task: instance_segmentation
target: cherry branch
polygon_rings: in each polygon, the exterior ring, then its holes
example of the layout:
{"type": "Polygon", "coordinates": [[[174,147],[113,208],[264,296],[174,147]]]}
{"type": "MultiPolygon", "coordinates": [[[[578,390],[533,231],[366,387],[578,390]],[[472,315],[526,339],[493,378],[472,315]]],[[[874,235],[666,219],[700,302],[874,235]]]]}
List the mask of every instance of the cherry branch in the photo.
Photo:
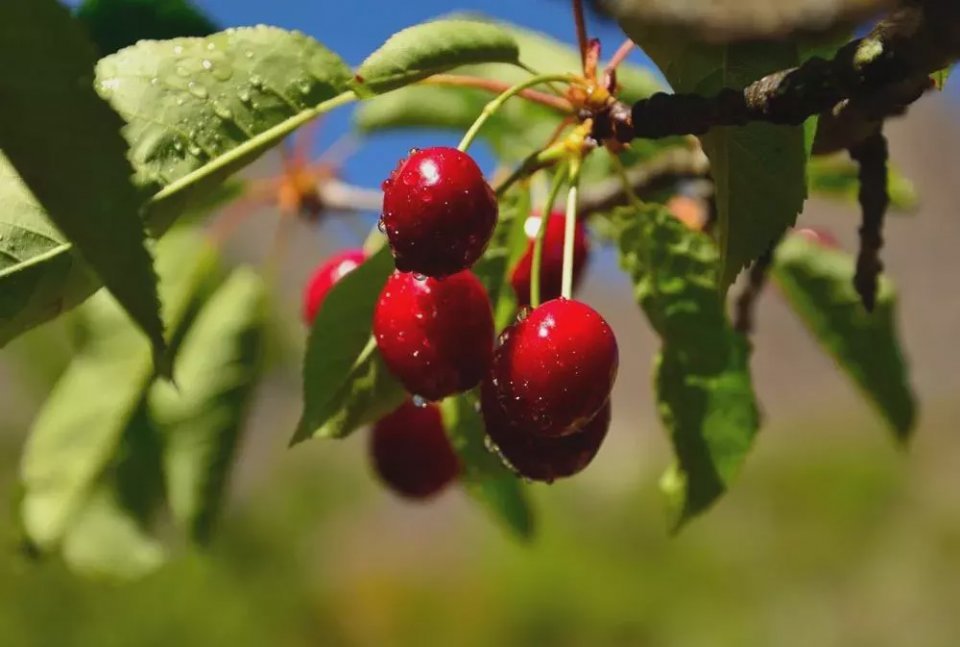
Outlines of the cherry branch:
{"type": "Polygon", "coordinates": [[[815,146],[816,153],[849,147],[875,130],[885,117],[902,112],[931,86],[929,75],[960,58],[960,4],[952,0],[910,0],[879,23],[867,37],[847,43],[831,61],[813,57],[801,66],[773,73],[741,89],[727,88],[710,97],[686,94],[656,94],[631,106],[614,101],[603,114],[596,116],[594,135],[598,140],[613,139],[627,143],[634,138],[660,138],[673,135],[702,134],[716,126],[742,126],[754,121],[794,126],[814,115],[824,115],[815,146]]]}
{"type": "Polygon", "coordinates": [[[888,168],[887,170],[888,150],[886,138],[878,131],[850,149],[850,155],[859,165],[859,178],[860,182],[859,199],[862,211],[862,223],[859,231],[860,244],[854,280],[854,285],[866,309],[872,312],[876,302],[878,278],[883,269],[880,253],[883,243],[883,224],[889,201],[887,186],[888,168]]]}

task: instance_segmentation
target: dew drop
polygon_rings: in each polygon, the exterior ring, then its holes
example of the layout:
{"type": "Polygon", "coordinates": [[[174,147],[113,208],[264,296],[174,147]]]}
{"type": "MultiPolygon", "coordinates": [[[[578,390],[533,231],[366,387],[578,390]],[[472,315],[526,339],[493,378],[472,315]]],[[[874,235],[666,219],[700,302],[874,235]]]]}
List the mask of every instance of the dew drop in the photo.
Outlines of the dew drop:
{"type": "Polygon", "coordinates": [[[186,102],[185,98],[181,96],[177,98],[176,103],[177,106],[183,106],[186,102]]]}
{"type": "Polygon", "coordinates": [[[182,54],[183,52],[183,47],[180,45],[176,45],[173,49],[174,54],[178,56],[182,54]]]}
{"type": "Polygon", "coordinates": [[[520,308],[516,316],[516,322],[518,323],[522,322],[529,316],[533,309],[529,306],[524,306],[520,308]]]}
{"type": "Polygon", "coordinates": [[[378,220],[377,226],[378,230],[382,233],[386,233],[386,226],[384,221],[382,217],[378,220]]]}
{"type": "Polygon", "coordinates": [[[248,105],[251,101],[251,95],[249,91],[245,88],[238,91],[238,97],[241,102],[248,105]]]}
{"type": "Polygon", "coordinates": [[[207,50],[209,51],[213,51],[216,49],[216,45],[212,42],[209,42],[206,47],[207,50]]]}
{"type": "Polygon", "coordinates": [[[425,275],[418,273],[414,273],[413,276],[414,279],[419,282],[424,282],[428,279],[425,275]]]}
{"type": "Polygon", "coordinates": [[[208,71],[212,70],[214,66],[212,61],[209,59],[203,59],[201,63],[201,67],[202,66],[204,70],[208,71]]]}
{"type": "Polygon", "coordinates": [[[261,76],[255,74],[250,77],[249,81],[252,87],[258,89],[262,88],[264,86],[264,82],[261,76]]]}
{"type": "Polygon", "coordinates": [[[195,82],[191,81],[188,85],[188,91],[194,96],[201,99],[205,99],[208,95],[206,88],[199,84],[195,82]]]}
{"type": "Polygon", "coordinates": [[[302,79],[297,82],[297,88],[301,94],[305,95],[309,94],[312,88],[310,82],[306,79],[302,79]]]}
{"type": "Polygon", "coordinates": [[[182,77],[186,77],[190,76],[190,72],[188,68],[183,65],[179,64],[175,66],[175,71],[178,76],[182,77]]]}
{"type": "Polygon", "coordinates": [[[176,141],[175,141],[173,145],[175,150],[179,153],[183,152],[184,148],[183,144],[178,140],[176,141]]]}
{"type": "Polygon", "coordinates": [[[412,395],[412,403],[418,408],[424,408],[429,405],[429,401],[422,396],[418,395],[412,395]]]}
{"type": "Polygon", "coordinates": [[[224,105],[218,102],[214,102],[213,107],[215,114],[219,117],[225,120],[230,120],[233,118],[233,114],[231,110],[224,105]]]}
{"type": "Polygon", "coordinates": [[[420,148],[414,147],[409,149],[408,154],[410,156],[414,155],[420,152],[421,150],[420,148]]]}
{"type": "Polygon", "coordinates": [[[248,50],[249,51],[246,51],[244,55],[246,59],[251,59],[254,57],[254,53],[252,51],[248,50]]]}
{"type": "Polygon", "coordinates": [[[193,156],[198,157],[202,154],[202,150],[195,144],[191,144],[188,148],[188,152],[193,156]]]}
{"type": "Polygon", "coordinates": [[[150,81],[150,86],[155,86],[159,85],[159,78],[157,77],[152,77],[150,81]]]}

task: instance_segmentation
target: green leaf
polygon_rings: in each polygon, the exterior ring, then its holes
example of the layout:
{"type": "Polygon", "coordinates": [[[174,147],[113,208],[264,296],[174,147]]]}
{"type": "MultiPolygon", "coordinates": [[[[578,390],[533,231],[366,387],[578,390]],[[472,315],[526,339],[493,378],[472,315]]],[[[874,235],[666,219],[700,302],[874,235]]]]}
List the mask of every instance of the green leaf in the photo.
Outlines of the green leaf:
{"type": "Polygon", "coordinates": [[[84,24],[101,55],[107,55],[145,39],[166,39],[185,36],[205,36],[217,30],[210,19],[191,3],[184,0],[85,0],[76,10],[77,18],[84,24]]]}
{"type": "Polygon", "coordinates": [[[661,207],[637,210],[623,209],[616,213],[620,228],[619,246],[622,264],[634,281],[636,297],[663,343],[656,365],[655,380],[659,415],[670,435],[678,463],[663,481],[677,527],[707,508],[729,488],[749,450],[760,424],[749,369],[749,343],[730,326],[717,285],[718,258],[715,246],[704,234],[690,230],[661,207]]]}
{"type": "MultiPolygon", "coordinates": [[[[806,197],[805,166],[806,158],[803,126],[779,126],[759,123],[741,127],[714,128],[699,139],[710,161],[715,186],[718,218],[716,232],[720,253],[719,288],[725,292],[742,268],[763,254],[795,222],[806,197]]],[[[628,22],[623,25],[628,34],[653,59],[676,91],[711,96],[723,88],[743,87],[769,73],[798,65],[800,56],[797,46],[789,41],[711,45],[691,41],[688,35],[669,29],[652,29],[628,22]]]]}
{"type": "Polygon", "coordinates": [[[135,322],[142,328],[153,344],[158,358],[164,351],[163,329],[152,261],[144,243],[143,225],[138,215],[143,201],[131,182],[133,171],[126,157],[127,148],[120,134],[121,120],[96,94],[93,87],[94,50],[68,9],[55,0],[9,0],[0,5],[0,60],[17,61],[0,69],[0,148],[52,221],[76,248],[135,322]]]}
{"type": "Polygon", "coordinates": [[[946,86],[948,80],[955,66],[952,65],[948,67],[938,71],[931,75],[931,77],[937,89],[942,91],[946,86]]]}
{"type": "Polygon", "coordinates": [[[428,77],[467,64],[496,62],[517,63],[519,53],[517,43],[507,31],[491,23],[454,19],[442,19],[413,26],[396,33],[366,59],[357,70],[354,88],[360,94],[379,94],[411,84],[428,77]]]}
{"type": "Polygon", "coordinates": [[[525,490],[521,482],[486,445],[484,422],[478,411],[475,395],[463,394],[443,400],[441,404],[445,430],[463,465],[461,480],[468,493],[509,530],[517,536],[526,539],[531,537],[534,531],[533,515],[525,490]]]}
{"type": "Polygon", "coordinates": [[[304,411],[292,441],[293,445],[312,437],[341,438],[363,425],[374,421],[398,407],[406,397],[402,388],[386,369],[381,360],[372,335],[372,320],[377,299],[394,267],[389,248],[385,246],[335,284],[326,297],[315,319],[309,335],[303,370],[304,411]]]}
{"type": "MultiPolygon", "coordinates": [[[[809,159],[807,167],[807,175],[808,189],[810,193],[858,204],[859,182],[859,168],[844,152],[835,155],[823,156],[814,156],[809,159]]],[[[888,193],[892,207],[903,212],[914,212],[918,207],[919,199],[913,183],[908,179],[893,165],[888,165],[888,193]]]]}
{"type": "Polygon", "coordinates": [[[471,269],[484,285],[493,309],[496,330],[502,330],[516,316],[517,300],[509,281],[510,273],[522,256],[528,244],[528,239],[525,229],[525,224],[531,209],[531,198],[529,186],[518,186],[500,199],[498,224],[484,254],[471,269]]]}
{"type": "Polygon", "coordinates": [[[914,429],[916,414],[916,403],[912,392],[896,325],[897,301],[895,290],[888,279],[881,277],[876,307],[873,314],[866,312],[851,282],[855,271],[855,259],[842,251],[826,248],[798,235],[791,235],[778,247],[773,268],[773,276],[791,305],[823,347],[849,376],[883,417],[900,440],[906,440],[914,429]]]}
{"type": "MultiPolygon", "coordinates": [[[[24,525],[30,539],[45,551],[56,545],[116,452],[124,433],[140,406],[147,388],[154,378],[150,347],[128,320],[108,293],[102,292],[82,310],[87,340],[54,388],[37,417],[23,453],[21,471],[25,493],[22,503],[24,525]]],[[[168,340],[176,340],[197,299],[206,288],[215,268],[215,257],[202,241],[186,232],[171,235],[158,246],[158,269],[161,279],[161,293],[167,306],[168,340]]]]}
{"type": "Polygon", "coordinates": [[[139,182],[160,192],[150,201],[149,214],[151,228],[161,231],[184,209],[295,130],[331,108],[352,98],[347,86],[352,75],[345,62],[315,41],[300,33],[264,26],[229,30],[203,38],[181,38],[168,41],[146,41],[101,60],[97,67],[97,89],[129,123],[125,130],[139,182]]]}
{"type": "Polygon", "coordinates": [[[169,503],[175,520],[190,531],[197,540],[204,541],[208,538],[220,506],[253,392],[260,374],[266,322],[266,289],[259,275],[247,268],[235,271],[204,306],[187,333],[179,354],[175,385],[157,381],[150,394],[150,411],[163,436],[163,458],[169,503]]]}
{"type": "Polygon", "coordinates": [[[113,580],[131,580],[147,575],[165,562],[166,552],[160,543],[148,534],[151,522],[161,503],[163,494],[159,437],[142,406],[127,428],[116,456],[78,510],[63,539],[62,553],[65,561],[75,573],[89,577],[113,580]]]}

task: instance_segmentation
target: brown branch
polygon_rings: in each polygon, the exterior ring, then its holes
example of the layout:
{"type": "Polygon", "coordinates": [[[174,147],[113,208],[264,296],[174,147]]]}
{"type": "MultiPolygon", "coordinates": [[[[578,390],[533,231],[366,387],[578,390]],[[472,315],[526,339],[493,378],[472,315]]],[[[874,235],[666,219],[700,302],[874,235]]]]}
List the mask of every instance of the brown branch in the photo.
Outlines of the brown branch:
{"type": "Polygon", "coordinates": [[[858,254],[854,285],[866,309],[871,312],[875,307],[879,274],[884,270],[880,255],[883,244],[883,224],[889,201],[887,182],[888,173],[887,169],[888,149],[886,140],[882,133],[878,131],[850,149],[850,155],[859,165],[859,200],[862,211],[862,223],[859,231],[860,239],[860,249],[858,254]]]}
{"type": "MultiPolygon", "coordinates": [[[[918,98],[929,85],[929,74],[946,66],[960,57],[960,4],[954,0],[907,0],[904,6],[890,14],[867,37],[853,41],[839,50],[832,60],[813,58],[799,67],[775,72],[741,89],[727,88],[711,97],[685,94],[656,94],[631,106],[616,101],[605,114],[597,116],[594,134],[600,140],[612,138],[626,143],[635,137],[654,138],[685,134],[702,134],[714,126],[740,126],[752,122],[796,125],[815,115],[827,113],[829,122],[845,113],[875,122],[891,114],[896,114],[918,98]]],[[[818,152],[848,146],[854,141],[837,142],[818,136],[818,152]]],[[[834,130],[842,134],[852,130],[849,122],[834,130]]]]}
{"type": "Polygon", "coordinates": [[[769,250],[753,262],[748,273],[747,283],[738,297],[735,304],[735,312],[733,325],[735,330],[744,335],[748,335],[753,332],[755,324],[755,314],[756,302],[764,288],[773,259],[776,242],[769,250]]]}

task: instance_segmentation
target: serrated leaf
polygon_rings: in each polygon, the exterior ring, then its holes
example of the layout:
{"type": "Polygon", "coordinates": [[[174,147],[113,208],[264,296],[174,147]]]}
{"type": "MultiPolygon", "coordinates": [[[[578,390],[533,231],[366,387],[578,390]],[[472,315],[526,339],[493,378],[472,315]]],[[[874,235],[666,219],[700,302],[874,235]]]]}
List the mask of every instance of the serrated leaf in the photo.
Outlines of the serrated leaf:
{"type": "MultiPolygon", "coordinates": [[[[87,340],[53,390],[35,420],[22,457],[21,476],[25,492],[21,510],[25,528],[31,540],[46,551],[56,545],[112,458],[128,425],[135,415],[154,376],[149,343],[132,326],[109,294],[103,292],[89,301],[82,314],[87,340]]],[[[197,298],[204,290],[214,271],[216,257],[198,238],[186,232],[177,232],[158,245],[158,271],[161,278],[161,293],[167,306],[168,340],[177,338],[197,298]]]]}
{"type": "Polygon", "coordinates": [[[849,376],[887,422],[899,440],[905,441],[914,429],[916,414],[916,402],[912,391],[896,325],[897,301],[895,290],[888,279],[881,276],[876,307],[873,313],[867,313],[851,282],[856,268],[854,258],[843,251],[826,248],[798,235],[791,235],[777,248],[772,275],[791,305],[817,340],[849,376]]]}
{"type": "Polygon", "coordinates": [[[471,394],[461,394],[444,400],[441,404],[445,430],[463,465],[461,480],[468,493],[509,530],[520,538],[529,539],[534,531],[533,515],[525,489],[518,477],[508,470],[497,456],[488,449],[485,440],[484,422],[476,407],[476,398],[471,394]]]}
{"type": "Polygon", "coordinates": [[[442,19],[413,26],[396,33],[366,59],[357,70],[354,88],[360,94],[379,94],[411,84],[428,77],[463,65],[489,62],[516,63],[519,53],[517,43],[507,31],[491,23],[456,19],[442,19]]]}
{"type": "Polygon", "coordinates": [[[525,224],[531,210],[531,194],[528,186],[519,186],[500,199],[499,219],[493,235],[484,254],[471,269],[484,285],[494,313],[495,329],[500,331],[516,316],[517,302],[516,296],[510,286],[510,272],[522,256],[528,244],[528,239],[525,229],[525,224]]]}
{"type": "Polygon", "coordinates": [[[217,26],[192,3],[182,0],[85,0],[76,8],[76,16],[83,23],[101,55],[107,55],[145,39],[165,39],[187,36],[205,36],[215,31],[217,26]]]}
{"type": "MultiPolygon", "coordinates": [[[[813,195],[819,195],[858,204],[859,182],[859,168],[844,152],[836,155],[822,156],[814,156],[809,159],[807,167],[808,190],[813,195]]],[[[913,183],[902,174],[894,165],[889,164],[887,184],[891,208],[906,212],[913,212],[918,207],[919,199],[913,183]]]]}
{"type": "Polygon", "coordinates": [[[55,0],[9,0],[0,5],[0,60],[17,61],[0,69],[0,148],[25,184],[60,231],[74,245],[107,288],[150,339],[158,358],[164,353],[163,329],[152,260],[145,246],[144,229],[139,215],[143,200],[131,182],[133,171],[126,157],[127,147],[120,134],[121,120],[97,95],[93,88],[94,50],[68,9],[55,0]]]}
{"type": "Polygon", "coordinates": [[[634,281],[636,297],[663,343],[656,364],[655,381],[659,415],[671,438],[678,465],[664,478],[664,486],[677,527],[715,502],[729,488],[749,450],[760,424],[749,368],[749,343],[730,326],[717,286],[717,250],[706,235],[689,229],[660,206],[637,210],[623,209],[616,214],[620,227],[619,244],[621,263],[634,281]]]}
{"type": "Polygon", "coordinates": [[[385,246],[335,284],[324,300],[311,328],[304,360],[303,381],[304,410],[292,443],[297,443],[312,437],[339,438],[395,409],[404,401],[406,394],[382,363],[372,335],[372,320],[376,302],[394,266],[389,248],[385,246]]]}
{"type": "Polygon", "coordinates": [[[239,269],[216,291],[200,312],[184,338],[175,375],[176,385],[164,382],[154,384],[149,397],[150,411],[162,434],[164,471],[169,504],[175,520],[184,527],[199,541],[207,540],[220,507],[253,392],[260,375],[266,320],[266,289],[260,276],[250,269],[239,269]]]}
{"type": "Polygon", "coordinates": [[[180,38],[168,41],[145,41],[101,60],[97,67],[97,88],[129,124],[123,129],[131,148],[131,156],[140,183],[159,191],[148,206],[151,228],[161,230],[189,204],[217,187],[225,178],[251,162],[303,124],[350,97],[337,98],[347,91],[351,73],[344,61],[305,34],[262,26],[227,30],[204,38],[180,38]]]}
{"type": "MultiPolygon", "coordinates": [[[[746,126],[714,128],[699,139],[710,161],[715,186],[718,219],[715,230],[720,252],[719,288],[725,292],[743,268],[764,253],[795,222],[806,197],[805,167],[806,157],[803,126],[782,126],[757,123],[746,126]]],[[[629,35],[653,59],[676,91],[711,96],[723,88],[743,87],[769,73],[798,65],[801,59],[797,45],[788,41],[710,45],[691,41],[689,35],[627,23],[623,25],[629,35]]]]}

